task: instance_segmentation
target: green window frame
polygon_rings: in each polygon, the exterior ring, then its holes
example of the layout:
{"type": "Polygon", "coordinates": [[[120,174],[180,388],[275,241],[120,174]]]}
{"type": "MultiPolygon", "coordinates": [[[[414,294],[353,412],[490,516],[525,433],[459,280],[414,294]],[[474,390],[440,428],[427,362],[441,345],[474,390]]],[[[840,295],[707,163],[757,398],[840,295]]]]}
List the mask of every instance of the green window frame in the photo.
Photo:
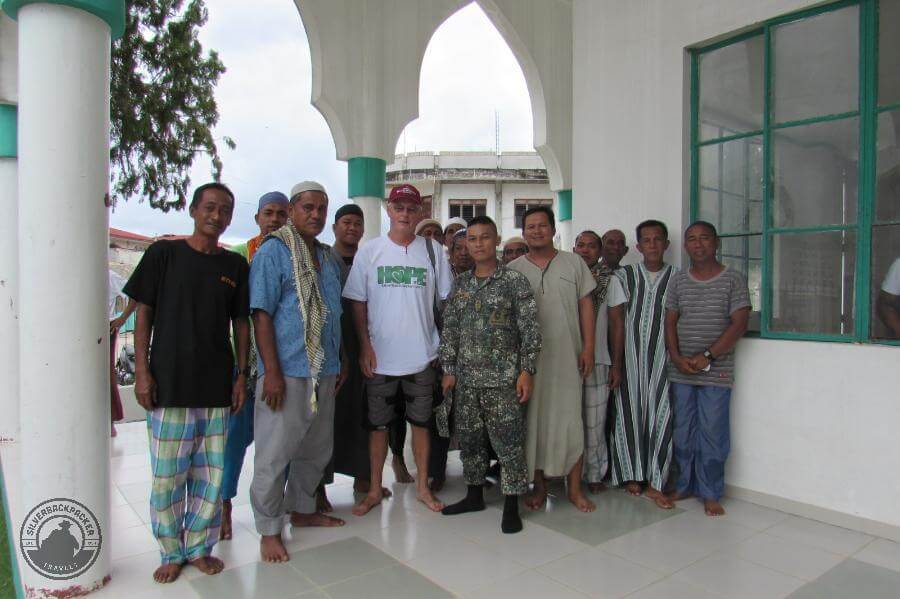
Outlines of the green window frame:
{"type": "MultiPolygon", "coordinates": [[[[725,144],[744,140],[744,156],[749,155],[749,147],[762,140],[761,230],[719,234],[725,246],[729,238],[751,242],[751,237],[758,236],[760,247],[759,258],[751,258],[746,248],[742,259],[761,261],[759,338],[900,345],[900,341],[871,337],[872,296],[871,280],[873,219],[876,197],[877,120],[880,113],[900,109],[900,103],[878,105],[879,0],[842,0],[771,19],[753,29],[713,44],[690,49],[690,97],[691,105],[690,154],[690,220],[698,220],[702,193],[718,193],[720,205],[724,194],[721,171],[725,144]],[[775,123],[773,113],[773,28],[852,6],[858,7],[859,23],[859,102],[856,110],[775,123]],[[773,221],[774,192],[773,135],[782,129],[854,118],[859,120],[858,188],[855,222],[818,226],[776,227],[773,221]],[[842,240],[855,235],[855,275],[852,285],[853,324],[852,333],[842,334],[772,330],[773,288],[773,237],[795,233],[821,233],[842,232],[842,240]],[[708,139],[701,139],[700,102],[700,60],[706,54],[754,38],[763,42],[763,75],[762,126],[750,131],[731,131],[722,127],[708,139]],[[719,188],[703,187],[700,169],[702,150],[719,147],[719,188]]],[[[880,225],[900,225],[900,221],[876,223],[880,225]]],[[[742,200],[750,203],[750,196],[745,192],[742,200]]]]}

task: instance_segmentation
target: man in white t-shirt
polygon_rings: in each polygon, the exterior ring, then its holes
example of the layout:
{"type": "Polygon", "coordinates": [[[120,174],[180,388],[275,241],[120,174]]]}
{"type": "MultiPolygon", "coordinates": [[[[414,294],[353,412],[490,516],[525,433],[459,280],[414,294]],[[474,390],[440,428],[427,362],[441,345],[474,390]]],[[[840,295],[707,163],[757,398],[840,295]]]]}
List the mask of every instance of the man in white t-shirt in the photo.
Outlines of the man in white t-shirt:
{"type": "Polygon", "coordinates": [[[406,400],[406,417],[413,430],[413,449],[417,471],[417,498],[433,511],[440,511],[444,506],[428,489],[429,424],[436,373],[433,364],[438,355],[439,337],[434,315],[439,305],[450,294],[452,279],[449,262],[438,244],[415,235],[415,227],[422,202],[418,189],[408,184],[392,188],[386,208],[391,226],[387,234],[367,242],[357,253],[342,295],[353,302],[354,322],[360,342],[360,366],[366,381],[370,435],[371,482],[369,492],[352,510],[356,516],[364,515],[382,501],[382,472],[388,449],[388,426],[397,414],[392,403],[399,389],[406,400]]]}
{"type": "Polygon", "coordinates": [[[877,301],[877,314],[889,331],[889,335],[896,339],[900,339],[900,257],[897,257],[891,266],[882,284],[877,301]]]}
{"type": "Polygon", "coordinates": [[[608,331],[619,336],[622,328],[618,326],[608,327],[608,321],[613,320],[614,324],[624,318],[625,297],[620,284],[612,269],[600,261],[602,244],[600,236],[592,230],[587,230],[578,235],[573,251],[584,259],[591,271],[597,285],[592,294],[596,311],[595,364],[593,372],[585,381],[583,389],[583,414],[585,445],[583,477],[591,493],[599,493],[603,488],[602,481],[608,471],[608,455],[606,431],[607,409],[610,389],[615,389],[622,380],[623,339],[608,339],[608,331]],[[617,356],[611,358],[609,346],[618,349],[617,356]]]}

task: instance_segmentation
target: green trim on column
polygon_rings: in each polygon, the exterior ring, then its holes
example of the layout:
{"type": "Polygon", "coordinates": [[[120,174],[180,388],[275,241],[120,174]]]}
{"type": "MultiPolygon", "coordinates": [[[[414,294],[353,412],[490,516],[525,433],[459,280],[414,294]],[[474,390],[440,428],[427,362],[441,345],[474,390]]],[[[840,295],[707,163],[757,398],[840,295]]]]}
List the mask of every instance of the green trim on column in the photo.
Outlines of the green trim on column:
{"type": "Polygon", "coordinates": [[[386,161],[378,158],[364,157],[356,157],[348,159],[348,194],[351,199],[358,196],[383,198],[385,193],[386,161]]]}
{"type": "Polygon", "coordinates": [[[5,538],[0,539],[4,546],[0,551],[4,553],[8,551],[8,555],[0,556],[0,561],[9,560],[10,579],[6,581],[7,589],[11,586],[15,594],[15,599],[24,599],[24,594],[17,562],[11,517],[8,507],[9,506],[8,497],[5,486],[2,463],[0,463],[0,503],[0,516],[3,520],[3,527],[6,533],[5,538]]]}
{"type": "Polygon", "coordinates": [[[560,222],[568,221],[572,220],[572,189],[566,189],[557,192],[558,202],[558,217],[560,222]]]}
{"type": "Polygon", "coordinates": [[[124,0],[0,0],[3,9],[11,18],[16,19],[18,10],[25,5],[39,3],[64,5],[83,10],[96,16],[108,23],[111,30],[111,36],[113,40],[119,39],[124,34],[125,26],[126,7],[124,0]]]}
{"type": "Polygon", "coordinates": [[[4,158],[17,157],[17,106],[8,104],[0,104],[0,158],[4,158]]]}

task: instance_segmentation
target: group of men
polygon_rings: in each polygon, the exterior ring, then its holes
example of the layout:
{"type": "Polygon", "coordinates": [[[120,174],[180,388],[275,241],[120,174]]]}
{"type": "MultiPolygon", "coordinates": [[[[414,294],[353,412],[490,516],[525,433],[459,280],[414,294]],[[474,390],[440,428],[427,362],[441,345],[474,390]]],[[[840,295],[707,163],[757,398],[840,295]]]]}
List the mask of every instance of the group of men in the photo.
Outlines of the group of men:
{"type": "Polygon", "coordinates": [[[583,513],[596,509],[590,497],[609,483],[670,509],[678,499],[698,497],[709,515],[722,514],[724,465],[729,449],[728,409],[733,372],[733,348],[746,329],[750,303],[744,276],[716,261],[718,240],[714,226],[698,220],[684,232],[691,268],[681,271],[663,261],[669,242],[665,224],[651,219],[636,227],[639,264],[621,264],[629,249],[622,231],[581,232],[571,253],[554,248],[555,215],[549,206],[532,207],[523,216],[523,236],[502,241],[494,222],[484,215],[442,223],[421,217],[422,197],[411,184],[394,187],[387,198],[388,232],[361,245],[365,225],[362,210],[351,203],[336,211],[331,248],[317,241],[326,225],[329,199],[323,185],[305,180],[286,194],[271,191],[260,198],[256,218],[260,234],[228,252],[218,242],[233,218],[234,196],[226,186],[214,182],[196,189],[189,210],[196,228],[188,239],[156,241],[148,250],[123,291],[137,303],[135,394],[147,413],[153,478],[150,505],[153,532],[161,545],[162,563],[153,576],[159,582],[173,582],[187,563],[210,575],[223,570],[222,561],[210,554],[217,540],[232,538],[231,507],[248,445],[256,443],[250,501],[264,562],[289,560],[282,536],[287,516],[292,527],[345,525],[334,516],[325,490],[336,472],[352,477],[359,498],[351,513],[362,517],[392,494],[381,478],[390,448],[397,482],[413,482],[403,458],[407,422],[412,432],[416,498],[430,510],[450,516],[485,509],[484,486],[496,479],[504,497],[501,531],[520,532],[519,497],[533,511],[546,504],[548,479],[564,478],[568,500],[583,513]],[[461,500],[446,506],[435,494],[443,487],[451,435],[460,448],[467,493],[461,500]]]}

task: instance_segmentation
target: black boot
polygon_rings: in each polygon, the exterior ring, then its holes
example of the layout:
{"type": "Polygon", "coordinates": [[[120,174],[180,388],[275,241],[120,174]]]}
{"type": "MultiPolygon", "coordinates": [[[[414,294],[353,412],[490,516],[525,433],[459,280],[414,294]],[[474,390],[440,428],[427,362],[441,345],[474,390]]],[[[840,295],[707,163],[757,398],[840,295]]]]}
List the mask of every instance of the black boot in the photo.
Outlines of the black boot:
{"type": "Polygon", "coordinates": [[[468,489],[466,497],[457,503],[446,506],[441,512],[445,515],[453,515],[485,510],[485,505],[483,495],[483,485],[468,485],[468,489]]]}
{"type": "Polygon", "coordinates": [[[523,529],[523,524],[519,514],[518,495],[506,495],[505,499],[501,527],[502,533],[511,534],[519,532],[523,529]]]}

